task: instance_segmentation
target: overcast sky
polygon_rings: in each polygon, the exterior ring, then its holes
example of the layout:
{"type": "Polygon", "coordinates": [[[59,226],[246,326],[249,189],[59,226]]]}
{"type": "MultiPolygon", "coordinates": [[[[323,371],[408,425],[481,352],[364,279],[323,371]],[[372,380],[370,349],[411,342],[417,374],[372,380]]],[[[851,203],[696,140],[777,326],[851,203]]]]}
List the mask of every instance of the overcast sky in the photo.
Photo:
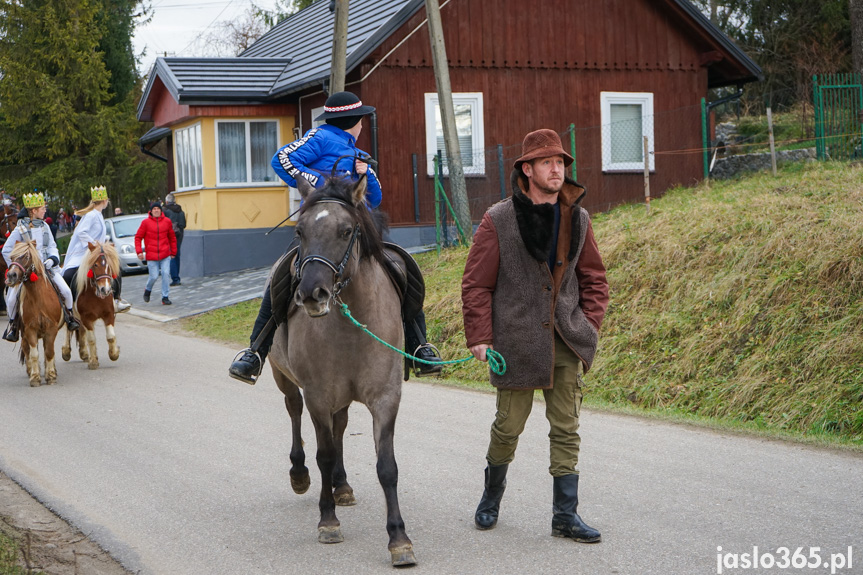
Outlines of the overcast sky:
{"type": "MultiPolygon", "coordinates": [[[[139,65],[139,69],[142,74],[147,74],[156,58],[162,56],[194,56],[201,55],[203,48],[201,40],[221,22],[239,18],[251,7],[252,0],[152,0],[152,18],[148,25],[138,25],[133,41],[136,54],[140,55],[146,48],[146,52],[139,65]]],[[[276,0],[256,0],[256,5],[266,9],[273,9],[276,0]]]]}

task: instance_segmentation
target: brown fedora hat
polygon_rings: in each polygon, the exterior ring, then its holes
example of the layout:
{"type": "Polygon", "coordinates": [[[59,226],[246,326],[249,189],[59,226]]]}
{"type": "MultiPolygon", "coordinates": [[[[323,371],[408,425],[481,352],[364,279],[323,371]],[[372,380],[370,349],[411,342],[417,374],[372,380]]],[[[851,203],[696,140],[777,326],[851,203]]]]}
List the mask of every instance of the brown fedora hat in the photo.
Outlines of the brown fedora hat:
{"type": "Polygon", "coordinates": [[[570,166],[575,159],[563,149],[560,137],[556,132],[550,129],[541,129],[532,132],[526,135],[523,141],[522,152],[522,156],[516,160],[514,166],[516,170],[520,170],[523,163],[531,160],[559,155],[563,157],[565,166],[570,166]]]}

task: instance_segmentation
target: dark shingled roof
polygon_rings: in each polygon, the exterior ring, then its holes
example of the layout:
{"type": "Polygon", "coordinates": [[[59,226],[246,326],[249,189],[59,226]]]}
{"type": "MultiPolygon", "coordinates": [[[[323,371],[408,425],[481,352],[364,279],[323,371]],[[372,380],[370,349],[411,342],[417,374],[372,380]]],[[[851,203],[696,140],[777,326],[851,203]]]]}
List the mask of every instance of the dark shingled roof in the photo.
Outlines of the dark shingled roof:
{"type": "MultiPolygon", "coordinates": [[[[330,75],[334,14],[329,11],[329,2],[320,0],[307,8],[285,19],[269,31],[244,52],[240,57],[291,57],[292,61],[273,87],[273,95],[285,95],[320,83],[330,75]]],[[[355,67],[424,5],[424,0],[352,0],[349,4],[346,71],[350,72],[355,67]]]]}
{"type": "Polygon", "coordinates": [[[160,57],[156,61],[148,77],[148,82],[137,110],[139,120],[146,111],[146,102],[157,76],[179,104],[208,104],[228,102],[241,103],[258,103],[269,98],[273,87],[291,61],[289,58],[191,58],[160,57]]]}

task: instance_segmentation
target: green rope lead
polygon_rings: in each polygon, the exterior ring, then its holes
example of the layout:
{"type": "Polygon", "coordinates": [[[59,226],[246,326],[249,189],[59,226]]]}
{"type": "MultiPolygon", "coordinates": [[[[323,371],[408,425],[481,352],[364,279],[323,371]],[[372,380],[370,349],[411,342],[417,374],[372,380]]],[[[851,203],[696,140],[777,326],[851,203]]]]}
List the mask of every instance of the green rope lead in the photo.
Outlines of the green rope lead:
{"type": "MultiPolygon", "coordinates": [[[[380,338],[370,331],[365,325],[358,322],[352,315],[346,303],[341,303],[340,307],[342,314],[346,317],[357,327],[377,341],[407,358],[417,362],[433,365],[459,364],[475,359],[473,355],[462,359],[446,361],[432,361],[421,359],[409,354],[404,351],[393,346],[380,338]]],[[[490,368],[496,375],[503,375],[506,370],[506,363],[502,355],[498,352],[492,349],[488,349],[486,353],[490,368]]]]}

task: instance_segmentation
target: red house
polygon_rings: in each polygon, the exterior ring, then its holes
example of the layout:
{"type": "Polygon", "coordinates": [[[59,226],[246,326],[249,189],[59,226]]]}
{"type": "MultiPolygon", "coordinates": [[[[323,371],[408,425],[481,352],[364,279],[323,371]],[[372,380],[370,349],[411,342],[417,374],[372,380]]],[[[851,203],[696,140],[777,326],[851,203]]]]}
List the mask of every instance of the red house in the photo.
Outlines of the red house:
{"type": "MultiPolygon", "coordinates": [[[[478,220],[487,207],[509,193],[509,175],[525,134],[540,127],[560,131],[566,145],[574,144],[578,180],[588,187],[584,207],[594,212],[643,198],[643,138],[647,136],[653,195],[674,185],[695,182],[703,176],[702,103],[710,88],[742,85],[762,78],[761,69],[687,0],[448,0],[440,6],[458,128],[473,218],[478,220]]],[[[139,119],[156,123],[141,145],[163,137],[170,138],[169,172],[180,203],[197,211],[185,240],[183,268],[193,256],[202,262],[201,274],[272,263],[274,256],[266,252],[262,262],[211,262],[207,256],[226,242],[260,242],[260,232],[287,216],[292,204],[290,193],[277,181],[264,179],[262,157],[310,129],[325,99],[330,65],[333,18],[325,1],[321,0],[275,26],[237,59],[159,58],[139,106],[139,119]],[[229,154],[245,132],[246,158],[229,154]],[[251,219],[238,216],[249,203],[260,215],[251,219]],[[247,176],[224,179],[223,174],[235,174],[244,161],[247,176]]],[[[424,0],[350,0],[346,87],[378,110],[360,137],[359,146],[376,156],[385,196],[381,208],[390,214],[392,239],[409,247],[434,242],[433,156],[443,147],[424,0]]],[[[289,228],[271,251],[281,253],[289,228]]]]}

